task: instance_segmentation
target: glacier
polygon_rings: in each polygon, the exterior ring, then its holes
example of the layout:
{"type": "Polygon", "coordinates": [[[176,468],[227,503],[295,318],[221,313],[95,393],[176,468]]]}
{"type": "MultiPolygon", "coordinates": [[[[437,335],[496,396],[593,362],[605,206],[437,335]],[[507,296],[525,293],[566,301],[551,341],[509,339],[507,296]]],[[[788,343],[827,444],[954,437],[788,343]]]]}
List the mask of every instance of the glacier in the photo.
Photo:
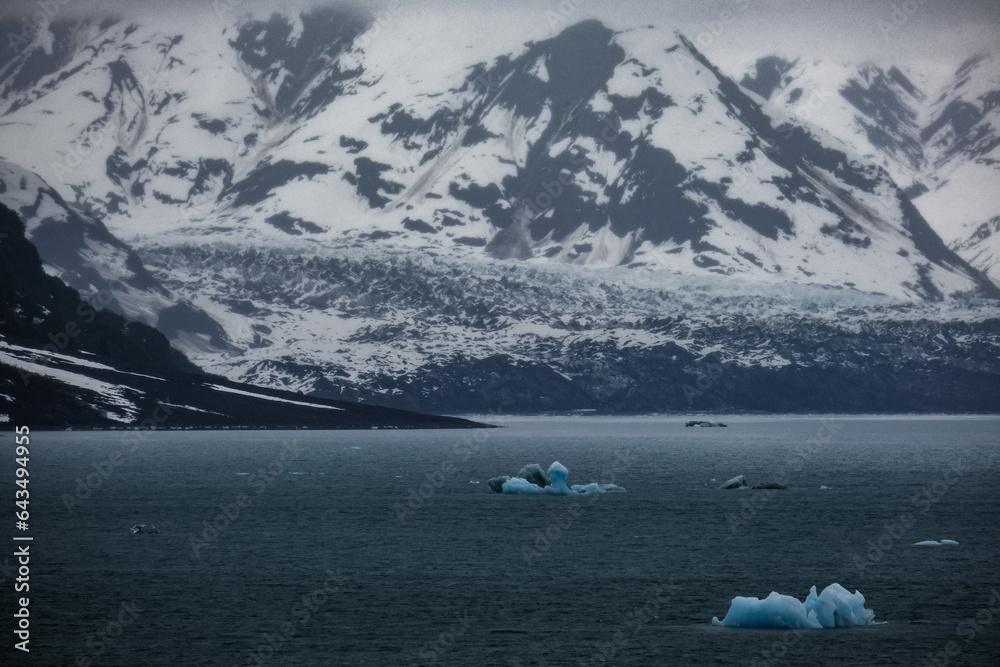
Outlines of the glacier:
{"type": "Polygon", "coordinates": [[[739,628],[815,629],[826,628],[838,628],[873,624],[874,612],[865,607],[865,596],[858,591],[851,594],[838,583],[832,583],[817,595],[816,586],[812,586],[805,602],[791,596],[772,591],[764,600],[754,597],[737,596],[732,600],[730,608],[723,620],[713,617],[712,624],[716,626],[739,628]]]}

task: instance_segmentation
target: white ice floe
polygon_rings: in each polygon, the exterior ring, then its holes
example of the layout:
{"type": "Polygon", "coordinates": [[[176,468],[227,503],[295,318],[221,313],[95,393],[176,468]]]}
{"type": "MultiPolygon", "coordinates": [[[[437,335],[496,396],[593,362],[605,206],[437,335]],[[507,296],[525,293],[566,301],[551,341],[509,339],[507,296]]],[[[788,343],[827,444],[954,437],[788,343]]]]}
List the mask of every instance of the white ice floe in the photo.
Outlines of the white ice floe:
{"type": "Polygon", "coordinates": [[[943,539],[939,541],[933,540],[928,540],[916,542],[911,546],[924,547],[951,546],[958,546],[959,544],[957,541],[949,539],[943,539]]]}
{"type": "Polygon", "coordinates": [[[793,597],[772,591],[766,599],[738,596],[733,599],[729,610],[723,621],[714,616],[711,623],[716,626],[747,628],[831,628],[873,624],[874,612],[864,607],[865,598],[858,590],[852,594],[834,582],[817,595],[816,586],[812,587],[804,603],[793,597]]]}
{"type": "Polygon", "coordinates": [[[720,488],[723,489],[743,489],[748,488],[748,484],[744,475],[738,475],[725,482],[720,488]]]}

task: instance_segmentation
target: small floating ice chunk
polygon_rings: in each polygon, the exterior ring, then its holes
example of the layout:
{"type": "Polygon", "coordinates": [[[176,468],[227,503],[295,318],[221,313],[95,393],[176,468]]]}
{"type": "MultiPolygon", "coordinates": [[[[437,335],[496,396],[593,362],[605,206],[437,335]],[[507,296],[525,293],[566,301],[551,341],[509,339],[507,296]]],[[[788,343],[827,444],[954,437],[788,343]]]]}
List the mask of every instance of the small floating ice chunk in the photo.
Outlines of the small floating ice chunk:
{"type": "Polygon", "coordinates": [[[819,594],[813,585],[804,603],[793,597],[772,591],[764,601],[754,597],[735,596],[723,621],[714,616],[711,623],[717,626],[747,628],[756,628],[813,629],[857,626],[872,624],[875,612],[864,607],[865,598],[858,590],[852,594],[837,583],[832,583],[819,594]]]}
{"type": "Polygon", "coordinates": [[[922,547],[953,546],[958,546],[959,544],[957,541],[949,539],[944,539],[939,541],[933,540],[926,540],[914,543],[913,546],[922,547]]]}
{"type": "Polygon", "coordinates": [[[144,533],[151,534],[158,534],[158,531],[155,526],[151,525],[143,524],[135,524],[129,528],[132,534],[144,533]]]}
{"type": "Polygon", "coordinates": [[[736,489],[747,488],[748,486],[746,479],[744,475],[738,475],[725,482],[719,489],[736,489]]]}

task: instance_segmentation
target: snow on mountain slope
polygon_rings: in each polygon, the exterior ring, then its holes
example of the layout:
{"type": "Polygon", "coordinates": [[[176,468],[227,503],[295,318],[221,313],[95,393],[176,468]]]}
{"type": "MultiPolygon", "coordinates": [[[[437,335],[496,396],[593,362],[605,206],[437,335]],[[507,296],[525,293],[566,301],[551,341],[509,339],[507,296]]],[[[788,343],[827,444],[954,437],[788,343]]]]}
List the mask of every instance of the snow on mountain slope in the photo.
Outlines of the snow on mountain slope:
{"type": "Polygon", "coordinates": [[[54,190],[34,174],[6,162],[0,162],[0,202],[16,211],[29,222],[26,234],[42,255],[50,273],[58,274],[70,285],[92,299],[97,297],[113,310],[148,324],[155,324],[156,316],[152,309],[168,304],[167,293],[152,277],[132,250],[109,233],[101,223],[74,209],[54,190]]]}
{"type": "Polygon", "coordinates": [[[27,223],[27,236],[39,251],[48,273],[59,277],[98,308],[105,308],[139,322],[166,329],[174,340],[183,340],[189,349],[226,349],[225,333],[208,315],[179,300],[151,275],[133,250],[109,232],[101,222],[65,201],[59,193],[36,175],[8,162],[0,161],[0,202],[17,212],[27,223]]]}
{"type": "MultiPolygon", "coordinates": [[[[128,423],[136,422],[139,412],[135,400],[136,391],[125,385],[110,383],[92,378],[81,367],[86,361],[71,356],[49,354],[37,350],[9,344],[0,337],[0,364],[13,368],[24,377],[37,376],[65,386],[78,394],[82,402],[106,419],[113,422],[128,423]]],[[[115,370],[100,364],[102,370],[115,370]]]]}
{"type": "Polygon", "coordinates": [[[0,204],[0,404],[7,421],[45,428],[90,427],[189,428],[196,426],[235,427],[355,428],[472,427],[472,423],[343,403],[334,403],[227,382],[223,378],[206,376],[169,345],[163,334],[151,327],[93,307],[58,278],[46,274],[39,253],[25,235],[25,226],[14,211],[0,204]]]}
{"type": "Polygon", "coordinates": [[[322,10],[298,19],[280,16],[248,21],[223,36],[208,26],[177,35],[117,21],[73,28],[63,64],[19,89],[11,88],[25,67],[8,78],[5,156],[24,167],[55,172],[59,187],[86,209],[101,213],[110,229],[135,246],[164,239],[333,245],[376,237],[386,245],[472,255],[600,265],[639,264],[692,273],[742,274],[759,280],[844,285],[917,299],[992,288],[945,249],[924,243],[926,225],[900,198],[894,182],[850,151],[826,146],[796,125],[780,131],[685,39],[651,28],[615,34],[595,20],[578,23],[557,36],[451,73],[451,88],[430,87],[391,57],[381,64],[354,42],[367,25],[350,10],[322,10]],[[692,66],[676,67],[676,51],[684,53],[692,66]]]}
{"type": "MultiPolygon", "coordinates": [[[[47,47],[38,42],[0,68],[2,157],[45,177],[63,198],[129,243],[162,286],[218,327],[212,335],[184,331],[203,319],[161,316],[156,324],[199,365],[232,379],[334,396],[344,395],[440,410],[463,405],[462,389],[514,405],[597,405],[625,409],[687,405],[704,359],[722,359],[743,384],[727,405],[750,405],[757,372],[783,377],[773,391],[794,400],[799,382],[841,372],[847,385],[872,373],[904,373],[911,387],[944,364],[949,402],[969,392],[953,390],[965,373],[991,375],[993,304],[974,297],[996,295],[998,289],[942,242],[892,178],[894,163],[872,164],[875,152],[742,89],[670,27],[644,27],[615,33],[597,21],[578,22],[556,35],[511,45],[496,37],[475,44],[474,34],[399,16],[380,39],[362,14],[339,9],[246,18],[237,23],[135,25],[124,21],[52,22],[47,47]],[[891,367],[894,347],[911,338],[921,341],[912,368],[891,367]],[[923,319],[950,322],[943,344],[923,319]],[[837,336],[851,339],[846,347],[830,348],[837,336]]],[[[909,125],[897,143],[900,160],[909,160],[909,125]]],[[[853,401],[879,396],[855,390],[853,401]]]]}
{"type": "Polygon", "coordinates": [[[869,160],[881,164],[908,193],[923,216],[953,250],[997,282],[1000,278],[1000,241],[990,231],[990,221],[1000,213],[1000,75],[995,56],[985,54],[961,63],[950,80],[934,81],[901,67],[883,68],[869,62],[861,65],[838,64],[820,60],[788,60],[775,55],[760,59],[740,84],[852,146],[869,160]]]}
{"type": "Polygon", "coordinates": [[[172,373],[144,374],[93,361],[77,354],[61,354],[42,349],[9,343],[0,333],[0,403],[9,422],[14,415],[18,423],[30,422],[33,428],[129,428],[133,429],[250,428],[316,428],[320,429],[423,428],[473,428],[483,426],[460,419],[419,414],[342,402],[324,401],[232,383],[222,379],[172,373]]]}
{"type": "Polygon", "coordinates": [[[914,184],[914,174],[926,168],[927,160],[919,131],[926,122],[924,106],[926,99],[925,89],[930,83],[913,71],[892,67],[887,70],[870,63],[860,65],[802,58],[791,60],[778,56],[770,56],[758,60],[753,71],[745,75],[739,84],[775,105],[791,112],[802,121],[822,129],[857,149],[867,161],[882,165],[902,187],[909,188],[914,184]]]}
{"type": "Polygon", "coordinates": [[[921,137],[926,144],[941,184],[920,197],[917,202],[929,220],[940,221],[939,232],[944,240],[987,272],[995,282],[1000,282],[1000,237],[995,235],[996,220],[1000,213],[1000,90],[1000,63],[994,55],[984,55],[963,63],[956,72],[954,81],[939,93],[931,106],[931,122],[922,130],[921,137]],[[956,207],[954,202],[962,202],[962,207],[956,207]]]}

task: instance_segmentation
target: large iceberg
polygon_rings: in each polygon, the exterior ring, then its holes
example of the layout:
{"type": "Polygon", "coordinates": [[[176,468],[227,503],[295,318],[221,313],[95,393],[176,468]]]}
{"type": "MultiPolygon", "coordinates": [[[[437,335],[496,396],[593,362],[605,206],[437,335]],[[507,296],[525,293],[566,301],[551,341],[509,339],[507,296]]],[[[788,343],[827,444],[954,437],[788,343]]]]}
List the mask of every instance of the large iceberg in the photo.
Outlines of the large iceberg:
{"type": "Polygon", "coordinates": [[[726,627],[804,629],[835,628],[872,624],[875,612],[864,607],[865,598],[858,590],[852,594],[837,583],[833,583],[817,595],[816,587],[812,586],[804,603],[794,597],[773,592],[765,599],[738,596],[733,599],[729,610],[723,621],[714,616],[711,624],[726,627]]]}
{"type": "Polygon", "coordinates": [[[488,482],[488,486],[495,492],[510,494],[545,494],[560,495],[583,494],[599,494],[625,491],[625,489],[614,484],[603,484],[595,483],[571,485],[567,485],[568,469],[556,460],[549,467],[547,472],[543,471],[539,464],[529,464],[523,467],[516,477],[503,476],[491,478],[488,482]]]}

